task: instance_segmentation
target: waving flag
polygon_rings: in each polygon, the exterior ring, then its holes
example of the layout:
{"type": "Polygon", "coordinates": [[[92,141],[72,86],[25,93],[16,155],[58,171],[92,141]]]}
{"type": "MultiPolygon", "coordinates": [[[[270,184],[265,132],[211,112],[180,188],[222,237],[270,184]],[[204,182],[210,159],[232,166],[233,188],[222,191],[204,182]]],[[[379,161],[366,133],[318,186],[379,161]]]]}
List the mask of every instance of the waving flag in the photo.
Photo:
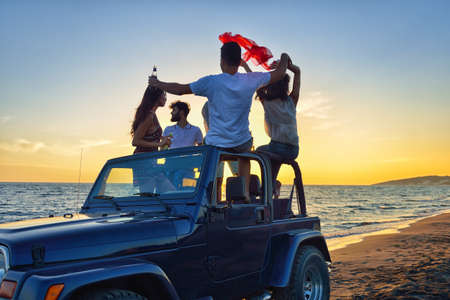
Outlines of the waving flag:
{"type": "Polygon", "coordinates": [[[252,40],[244,37],[239,34],[232,35],[232,32],[225,32],[219,36],[219,40],[223,43],[231,42],[235,42],[247,51],[243,55],[243,60],[247,61],[251,58],[255,65],[259,65],[263,66],[266,70],[270,70],[270,67],[268,63],[268,60],[273,57],[272,53],[268,48],[260,46],[252,40]]]}

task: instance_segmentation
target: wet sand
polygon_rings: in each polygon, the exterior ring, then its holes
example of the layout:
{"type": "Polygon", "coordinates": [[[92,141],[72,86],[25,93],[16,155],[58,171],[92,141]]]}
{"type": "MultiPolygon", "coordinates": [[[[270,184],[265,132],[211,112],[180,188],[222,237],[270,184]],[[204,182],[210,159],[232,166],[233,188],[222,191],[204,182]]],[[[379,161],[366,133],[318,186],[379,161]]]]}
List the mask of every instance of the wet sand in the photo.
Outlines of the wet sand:
{"type": "Polygon", "coordinates": [[[399,233],[369,236],[361,242],[331,252],[333,262],[330,275],[331,283],[331,299],[422,299],[450,299],[449,291],[450,281],[450,213],[445,213],[440,215],[427,218],[414,223],[409,227],[401,229],[399,233]]]}

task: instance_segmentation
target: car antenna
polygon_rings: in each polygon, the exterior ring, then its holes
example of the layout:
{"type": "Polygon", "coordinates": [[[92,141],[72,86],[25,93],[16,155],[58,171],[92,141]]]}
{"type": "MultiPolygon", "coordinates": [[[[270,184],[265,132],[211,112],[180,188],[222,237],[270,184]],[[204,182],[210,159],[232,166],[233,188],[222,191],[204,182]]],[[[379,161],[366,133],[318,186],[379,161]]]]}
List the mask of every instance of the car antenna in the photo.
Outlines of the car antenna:
{"type": "Polygon", "coordinates": [[[80,155],[79,172],[78,180],[78,184],[77,199],[75,207],[75,211],[76,211],[80,201],[80,188],[81,174],[82,162],[83,152],[83,148],[81,148],[80,155]]]}

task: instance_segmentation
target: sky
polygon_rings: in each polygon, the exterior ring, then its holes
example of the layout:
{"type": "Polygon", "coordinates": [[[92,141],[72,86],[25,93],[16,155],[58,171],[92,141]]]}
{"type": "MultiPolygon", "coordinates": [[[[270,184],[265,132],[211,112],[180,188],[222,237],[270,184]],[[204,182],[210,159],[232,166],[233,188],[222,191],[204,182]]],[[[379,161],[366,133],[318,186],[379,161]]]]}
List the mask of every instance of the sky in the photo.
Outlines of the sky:
{"type": "MultiPolygon", "coordinates": [[[[239,33],[270,49],[276,59],[285,51],[302,70],[302,84],[297,116],[300,144],[299,162],[305,184],[331,184],[364,185],[387,180],[430,175],[450,175],[450,1],[444,1],[267,1],[92,1],[0,1],[0,181],[29,182],[78,182],[81,156],[81,182],[93,182],[102,166],[109,158],[132,154],[130,126],[154,64],[158,65],[158,79],[188,84],[206,75],[220,73],[219,61],[221,44],[217,37],[224,32],[239,33]]],[[[270,140],[264,132],[262,105],[254,100],[249,119],[255,146],[267,144],[270,140]]],[[[187,120],[204,130],[200,110],[206,99],[191,95],[180,96],[168,95],[168,104],[176,100],[187,101],[192,108],[187,120]]],[[[156,111],[162,127],[170,125],[170,108],[164,107],[156,111]]],[[[263,70],[250,63],[250,67],[257,71],[263,70]]]]}

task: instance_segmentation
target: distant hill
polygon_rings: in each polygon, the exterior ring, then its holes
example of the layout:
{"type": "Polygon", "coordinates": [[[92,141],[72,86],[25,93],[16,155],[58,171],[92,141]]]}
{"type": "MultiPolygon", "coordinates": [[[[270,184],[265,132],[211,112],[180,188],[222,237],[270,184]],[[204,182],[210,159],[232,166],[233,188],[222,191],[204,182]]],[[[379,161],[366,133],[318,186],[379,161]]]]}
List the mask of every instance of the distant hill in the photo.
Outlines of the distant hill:
{"type": "Polygon", "coordinates": [[[450,185],[450,176],[424,176],[422,177],[417,177],[397,180],[393,180],[374,184],[375,185],[436,185],[450,185]]]}

